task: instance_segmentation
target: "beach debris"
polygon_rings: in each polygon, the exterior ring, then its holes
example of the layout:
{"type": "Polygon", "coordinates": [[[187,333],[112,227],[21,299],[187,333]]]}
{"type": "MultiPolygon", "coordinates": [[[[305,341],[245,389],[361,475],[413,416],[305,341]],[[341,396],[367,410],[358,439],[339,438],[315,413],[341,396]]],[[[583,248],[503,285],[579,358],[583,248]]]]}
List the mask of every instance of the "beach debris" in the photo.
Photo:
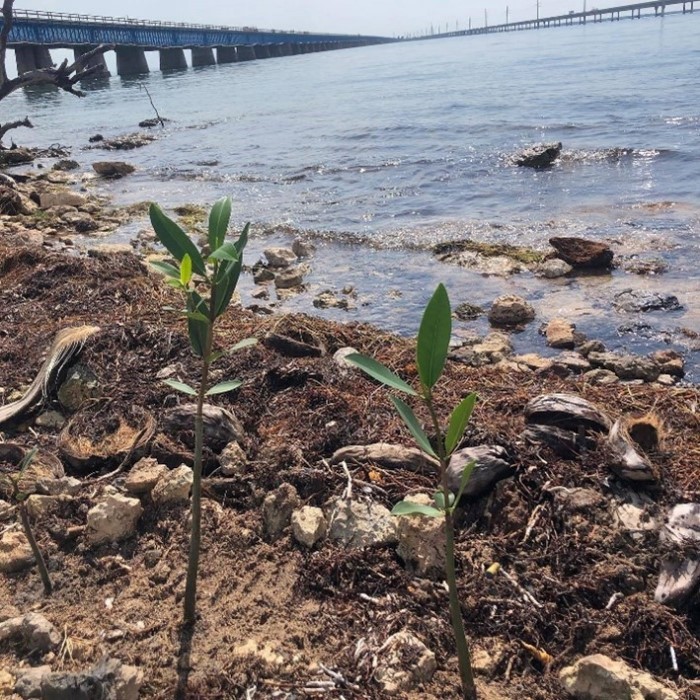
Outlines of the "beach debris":
{"type": "Polygon", "coordinates": [[[117,179],[122,177],[135,171],[135,167],[128,163],[121,161],[100,161],[92,163],[92,166],[97,174],[103,177],[117,179]]]}
{"type": "Polygon", "coordinates": [[[296,541],[310,549],[314,547],[314,545],[325,537],[328,525],[326,517],[322,509],[311,506],[305,506],[294,511],[291,517],[292,533],[296,541]]]}
{"type": "Polygon", "coordinates": [[[531,304],[521,297],[513,294],[508,294],[497,297],[492,304],[488,314],[489,322],[493,325],[509,326],[518,325],[532,321],[535,317],[535,311],[531,304]]]}
{"type": "Polygon", "coordinates": [[[613,461],[609,464],[611,471],[624,480],[645,483],[655,482],[657,478],[655,471],[648,459],[639,453],[635,447],[632,439],[626,429],[625,422],[619,418],[611,428],[607,440],[613,456],[613,461]]]}
{"type": "Polygon", "coordinates": [[[616,310],[631,313],[647,312],[660,310],[669,311],[681,310],[684,308],[675,295],[648,291],[627,289],[616,294],[613,299],[613,304],[616,310]]]}
{"type": "Polygon", "coordinates": [[[273,349],[283,355],[293,357],[320,357],[326,354],[326,350],[317,338],[308,337],[304,340],[298,340],[282,334],[272,332],[267,334],[262,341],[265,346],[273,349]]]}
{"type": "Polygon", "coordinates": [[[572,665],[562,669],[559,674],[559,680],[565,690],[577,700],[620,700],[625,697],[631,700],[679,700],[679,696],[656,680],[648,673],[635,670],[623,661],[617,661],[600,653],[581,658],[572,665]]]}
{"type": "Polygon", "coordinates": [[[514,474],[516,469],[509,463],[506,450],[502,447],[495,445],[481,445],[474,447],[469,447],[457,450],[453,453],[447,470],[448,486],[453,493],[458,492],[462,475],[468,464],[475,463],[471,476],[463,492],[464,496],[479,496],[489,491],[497,482],[514,474]]]}
{"type": "MultiPolygon", "coordinates": [[[[244,429],[241,423],[232,411],[209,404],[203,404],[204,442],[211,450],[218,453],[228,444],[232,441],[241,441],[245,435],[244,429]]],[[[163,428],[166,433],[179,438],[189,447],[193,447],[194,441],[192,428],[197,407],[193,402],[173,407],[163,414],[163,428]]]]}
{"type": "Polygon", "coordinates": [[[87,513],[87,540],[89,544],[95,545],[107,542],[115,542],[127,539],[136,533],[136,525],[143,512],[143,508],[140,501],[136,498],[127,497],[115,492],[104,495],[87,513]]]}
{"type": "Polygon", "coordinates": [[[612,266],[613,258],[613,253],[610,247],[605,242],[593,241],[578,237],[551,237],[548,242],[556,249],[558,257],[574,268],[593,269],[608,269],[612,266]]]}
{"type": "Polygon", "coordinates": [[[513,157],[515,164],[522,167],[528,167],[538,169],[550,167],[560,155],[562,150],[562,142],[544,143],[534,145],[522,150],[513,157]]]}
{"type": "Polygon", "coordinates": [[[335,451],[330,461],[333,466],[343,462],[364,464],[373,463],[389,469],[404,469],[418,473],[433,474],[437,468],[437,461],[417,448],[381,442],[365,445],[354,445],[341,448],[335,451]]]}
{"type": "Polygon", "coordinates": [[[654,598],[658,602],[677,607],[685,603],[695,592],[700,584],[700,556],[697,551],[700,544],[700,503],[686,503],[675,505],[668,514],[665,524],[660,532],[660,541],[672,552],[662,559],[660,575],[654,598]]]}
{"type": "Polygon", "coordinates": [[[288,483],[283,483],[278,487],[266,495],[262,507],[262,514],[265,533],[271,541],[275,541],[290,524],[293,512],[302,504],[295,487],[288,483]]]}
{"type": "Polygon", "coordinates": [[[406,629],[394,634],[387,639],[377,652],[377,664],[374,674],[375,680],[380,684],[387,695],[396,695],[414,690],[423,683],[429,682],[436,670],[437,666],[435,654],[419,639],[406,629]]]}

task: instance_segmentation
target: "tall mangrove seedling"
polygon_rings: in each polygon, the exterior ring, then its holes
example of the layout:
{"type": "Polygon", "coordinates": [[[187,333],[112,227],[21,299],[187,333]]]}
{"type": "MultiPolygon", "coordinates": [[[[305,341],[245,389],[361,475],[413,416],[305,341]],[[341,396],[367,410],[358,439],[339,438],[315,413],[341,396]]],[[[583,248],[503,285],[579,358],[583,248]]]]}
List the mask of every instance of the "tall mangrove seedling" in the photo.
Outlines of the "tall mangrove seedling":
{"type": "MultiPolygon", "coordinates": [[[[185,297],[186,305],[182,313],[186,317],[190,342],[193,353],[201,359],[200,385],[196,388],[175,380],[165,380],[170,387],[196,398],[195,437],[190,544],[184,603],[184,624],[194,624],[196,617],[196,594],[201,534],[201,495],[203,432],[203,408],[206,397],[234,390],[242,384],[239,380],[230,380],[209,386],[210,365],[223,354],[214,348],[216,322],[227,310],[238,282],[242,266],[242,254],[248,238],[249,224],[246,225],[236,241],[226,240],[231,211],[231,198],[224,198],[215,203],[209,215],[207,246],[200,251],[189,236],[154,203],[149,209],[150,217],[156,236],[178,263],[177,267],[167,262],[152,262],[152,266],[164,274],[168,284],[181,291],[185,297]]],[[[256,343],[252,338],[240,342],[227,352],[256,343]]]]}
{"type": "Polygon", "coordinates": [[[436,406],[433,390],[443,371],[447,356],[451,332],[451,311],[448,293],[441,283],[426,306],[418,333],[416,356],[420,385],[417,391],[386,367],[372,358],[358,354],[350,354],[346,359],[388,387],[421,399],[428,411],[435,442],[431,442],[409,405],[399,398],[392,395],[391,400],[421,450],[437,461],[441,487],[434,495],[434,507],[403,501],[396,504],[391,513],[395,515],[418,515],[426,517],[442,517],[445,521],[446,580],[448,585],[451,617],[457,650],[463,700],[476,700],[477,694],[457,590],[455,563],[454,511],[473,471],[474,463],[468,464],[462,472],[458,491],[455,495],[449,489],[448,468],[451,456],[458,446],[471,416],[477,397],[472,392],[452,411],[446,432],[442,429],[436,406]]]}

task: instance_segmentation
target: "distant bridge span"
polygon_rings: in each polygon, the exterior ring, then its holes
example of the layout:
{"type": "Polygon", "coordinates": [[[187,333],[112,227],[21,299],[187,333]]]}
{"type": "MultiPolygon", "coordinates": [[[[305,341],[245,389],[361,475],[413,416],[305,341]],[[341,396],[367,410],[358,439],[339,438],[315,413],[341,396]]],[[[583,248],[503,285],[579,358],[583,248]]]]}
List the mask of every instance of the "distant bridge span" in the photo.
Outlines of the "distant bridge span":
{"type": "MultiPolygon", "coordinates": [[[[247,27],[232,27],[196,24],[175,23],[75,14],[16,10],[8,44],[15,50],[19,72],[51,66],[50,48],[73,48],[77,56],[100,44],[114,44],[117,58],[117,72],[121,75],[149,72],[144,51],[157,49],[160,53],[160,65],[162,70],[187,68],[184,49],[192,49],[192,65],[205,65],[234,62],[345,48],[350,48],[394,41],[386,37],[270,30],[247,27]]],[[[93,59],[104,64],[104,56],[93,59]]]]}

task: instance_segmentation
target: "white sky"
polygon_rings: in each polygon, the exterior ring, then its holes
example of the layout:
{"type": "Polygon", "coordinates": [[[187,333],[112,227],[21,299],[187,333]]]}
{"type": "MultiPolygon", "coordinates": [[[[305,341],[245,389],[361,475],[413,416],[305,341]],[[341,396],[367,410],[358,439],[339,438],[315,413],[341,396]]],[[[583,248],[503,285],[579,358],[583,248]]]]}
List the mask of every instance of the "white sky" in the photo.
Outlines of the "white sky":
{"type": "MultiPolygon", "coordinates": [[[[536,17],[536,0],[501,0],[500,4],[481,0],[253,0],[234,2],[223,0],[201,0],[174,3],[170,0],[42,0],[16,0],[17,9],[41,10],[164,20],[265,28],[322,31],[357,34],[399,35],[429,29],[431,25],[444,31],[448,22],[450,30],[454,30],[457,21],[460,28],[466,28],[471,15],[473,27],[484,25],[484,9],[488,11],[488,24],[504,23],[508,4],[510,21],[526,20],[536,17]]],[[[584,0],[540,0],[540,16],[544,17],[582,9],[584,0]]],[[[587,8],[612,6],[621,3],[602,0],[589,0],[587,8]]]]}

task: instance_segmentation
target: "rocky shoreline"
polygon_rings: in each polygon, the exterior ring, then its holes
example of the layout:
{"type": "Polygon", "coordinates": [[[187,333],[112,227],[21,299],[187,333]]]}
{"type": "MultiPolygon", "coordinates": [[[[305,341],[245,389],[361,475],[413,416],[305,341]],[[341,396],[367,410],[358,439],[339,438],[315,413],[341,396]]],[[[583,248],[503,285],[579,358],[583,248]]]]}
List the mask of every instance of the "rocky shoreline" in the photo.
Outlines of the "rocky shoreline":
{"type": "MultiPolygon", "coordinates": [[[[260,344],[221,361],[217,373],[245,381],[241,389],[211,405],[207,426],[205,534],[201,590],[201,616],[188,658],[183,658],[179,629],[192,455],[191,408],[160,381],[165,377],[193,382],[197,375],[179,315],[163,309],[179,302],[134,252],[98,250],[81,257],[65,246],[46,245],[64,217],[91,215],[99,227],[117,225],[123,214],[99,215],[89,197],[4,219],[0,255],[5,314],[0,351],[3,405],[22,398],[58,330],[87,325],[97,328],[41,406],[1,425],[0,472],[13,473],[22,454],[37,446],[39,454],[23,485],[37,537],[54,581],[55,593],[45,598],[11,500],[0,503],[0,689],[23,697],[75,698],[76,688],[91,687],[125,698],[228,697],[300,697],[339,693],[360,697],[457,698],[456,665],[441,570],[438,526],[387,513],[401,498],[429,499],[435,479],[377,385],[343,363],[350,347],[378,358],[411,382],[416,376],[413,343],[362,324],[339,324],[304,315],[272,315],[238,307],[224,320],[225,347],[252,335],[260,344]],[[46,223],[42,234],[31,227],[38,218],[46,223]]],[[[483,698],[583,699],[593,697],[693,698],[699,673],[696,540],[700,529],[698,390],[691,386],[672,386],[683,373],[682,357],[668,352],[645,357],[610,354],[597,341],[584,339],[564,318],[543,327],[544,341],[559,354],[548,358],[515,355],[503,330],[531,321],[532,311],[524,299],[505,298],[488,311],[496,328],[484,338],[457,338],[439,392],[448,406],[472,390],[481,398],[462,447],[465,458],[477,458],[480,477],[460,508],[458,551],[460,593],[483,698]]],[[[272,249],[250,274],[269,278],[256,287],[284,291],[290,271],[313,259],[314,251],[301,240],[293,250],[272,249]]]]}

